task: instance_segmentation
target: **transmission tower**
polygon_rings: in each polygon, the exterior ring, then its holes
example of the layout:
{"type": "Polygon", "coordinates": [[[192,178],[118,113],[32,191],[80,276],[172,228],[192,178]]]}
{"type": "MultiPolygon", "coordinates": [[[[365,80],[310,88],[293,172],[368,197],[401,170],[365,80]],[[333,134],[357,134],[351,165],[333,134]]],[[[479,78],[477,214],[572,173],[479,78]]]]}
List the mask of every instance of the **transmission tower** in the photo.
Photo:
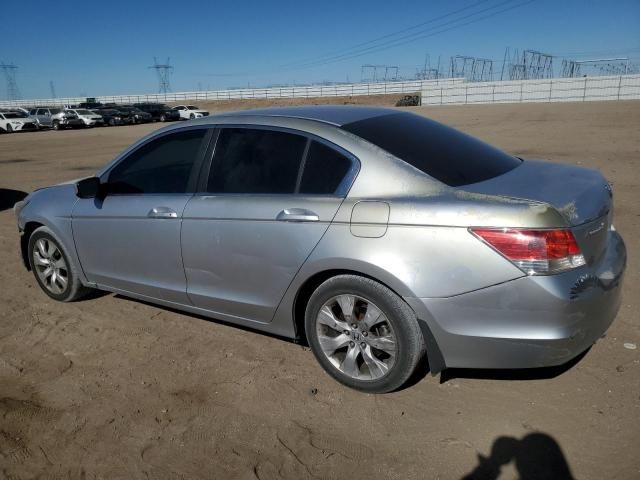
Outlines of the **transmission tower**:
{"type": "Polygon", "coordinates": [[[633,65],[629,63],[629,57],[621,57],[617,58],[608,58],[589,60],[578,61],[565,59],[562,63],[562,77],[568,77],[592,76],[605,75],[623,75],[632,73],[636,70],[633,65]]]}
{"type": "Polygon", "coordinates": [[[424,67],[420,70],[416,72],[415,78],[418,80],[431,80],[441,78],[444,76],[440,69],[440,55],[438,58],[438,62],[437,67],[431,67],[430,56],[427,54],[425,57],[424,67]]]}
{"type": "Polygon", "coordinates": [[[49,85],[50,87],[51,97],[55,99],[56,97],[56,93],[55,86],[53,80],[50,80],[49,85]]]}
{"type": "Polygon", "coordinates": [[[493,79],[493,60],[468,56],[457,55],[450,58],[450,71],[449,73],[452,78],[464,78],[470,81],[489,81],[493,79]]]}
{"type": "Polygon", "coordinates": [[[154,65],[147,68],[154,69],[156,72],[159,84],[159,93],[167,93],[171,91],[170,81],[170,77],[173,72],[174,67],[170,64],[170,60],[168,57],[165,64],[159,64],[155,56],[154,59],[154,65]]]}
{"type": "Polygon", "coordinates": [[[398,79],[398,66],[378,65],[367,64],[361,66],[361,81],[364,83],[394,81],[398,79]]]}
{"type": "Polygon", "coordinates": [[[515,80],[538,79],[553,78],[553,56],[548,54],[533,50],[524,50],[520,56],[517,49],[511,52],[508,46],[505,52],[501,76],[501,80],[515,80]]]}
{"type": "Polygon", "coordinates": [[[12,100],[17,100],[20,96],[16,81],[16,72],[18,67],[14,64],[7,64],[0,60],[0,68],[3,70],[6,82],[7,99],[12,100]]]}

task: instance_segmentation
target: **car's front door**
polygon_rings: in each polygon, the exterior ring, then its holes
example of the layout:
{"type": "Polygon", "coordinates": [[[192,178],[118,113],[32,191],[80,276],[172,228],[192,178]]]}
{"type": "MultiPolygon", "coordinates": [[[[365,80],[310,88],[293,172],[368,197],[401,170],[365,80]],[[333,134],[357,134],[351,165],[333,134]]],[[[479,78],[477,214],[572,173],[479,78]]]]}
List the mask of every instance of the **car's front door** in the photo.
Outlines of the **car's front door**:
{"type": "Polygon", "coordinates": [[[292,279],[324,234],[342,202],[357,168],[357,160],[317,140],[312,140],[302,134],[251,127],[247,128],[224,128],[219,131],[212,165],[206,186],[189,201],[184,213],[182,233],[183,258],[189,296],[194,305],[209,310],[230,320],[241,319],[266,323],[271,321],[276,309],[292,279]]]}
{"type": "Polygon", "coordinates": [[[106,193],[95,199],[78,199],[72,214],[73,233],[82,268],[88,280],[106,288],[123,291],[176,303],[189,303],[186,294],[186,285],[180,247],[180,233],[183,210],[194,190],[206,146],[211,134],[207,128],[189,128],[167,133],[145,143],[126,156],[103,176],[106,193]]]}

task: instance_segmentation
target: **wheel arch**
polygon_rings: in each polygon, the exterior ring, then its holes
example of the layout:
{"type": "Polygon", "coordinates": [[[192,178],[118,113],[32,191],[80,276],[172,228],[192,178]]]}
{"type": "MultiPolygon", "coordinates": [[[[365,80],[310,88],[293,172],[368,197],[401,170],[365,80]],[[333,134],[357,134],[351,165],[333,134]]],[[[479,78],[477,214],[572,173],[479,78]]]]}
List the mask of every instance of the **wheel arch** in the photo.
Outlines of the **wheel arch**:
{"type": "MultiPolygon", "coordinates": [[[[360,270],[337,268],[332,268],[318,271],[307,277],[297,289],[293,301],[292,312],[295,334],[297,341],[302,342],[306,345],[308,343],[306,335],[305,320],[305,313],[308,302],[314,291],[325,281],[336,276],[343,275],[354,275],[370,279],[383,285],[404,300],[403,296],[400,292],[401,288],[405,289],[405,285],[399,286],[395,286],[387,282],[380,280],[377,276],[366,273],[360,270]]],[[[427,320],[420,317],[410,304],[407,305],[415,312],[427,349],[426,353],[430,371],[434,375],[446,368],[442,353],[432,332],[427,320]]]]}
{"type": "Polygon", "coordinates": [[[23,232],[20,238],[21,257],[24,265],[27,270],[31,272],[28,249],[29,240],[34,231],[39,228],[46,225],[36,221],[30,221],[25,224],[23,232]]]}

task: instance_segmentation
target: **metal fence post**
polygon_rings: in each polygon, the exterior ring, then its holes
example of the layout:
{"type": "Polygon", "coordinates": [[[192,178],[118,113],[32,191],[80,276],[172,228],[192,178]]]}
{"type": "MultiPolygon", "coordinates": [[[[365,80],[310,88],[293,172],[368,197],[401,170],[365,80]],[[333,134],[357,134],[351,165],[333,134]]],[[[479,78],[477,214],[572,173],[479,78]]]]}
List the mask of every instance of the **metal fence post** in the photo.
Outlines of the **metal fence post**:
{"type": "Polygon", "coordinates": [[[618,90],[617,95],[617,100],[620,100],[621,85],[622,81],[622,75],[620,75],[619,78],[618,90]]]}
{"type": "Polygon", "coordinates": [[[585,100],[586,96],[587,82],[587,78],[589,78],[585,76],[584,79],[583,97],[583,103],[585,100]]]}
{"type": "Polygon", "coordinates": [[[550,81],[549,92],[549,102],[551,102],[552,92],[552,87],[553,83],[551,79],[550,81]]]}
{"type": "Polygon", "coordinates": [[[443,89],[441,86],[440,90],[441,96],[441,106],[443,103],[443,89]]]}
{"type": "Polygon", "coordinates": [[[468,102],[468,83],[465,87],[465,104],[469,103],[468,102]]]}
{"type": "Polygon", "coordinates": [[[492,90],[492,103],[495,103],[495,85],[494,83],[492,90]]]}
{"type": "Polygon", "coordinates": [[[521,83],[520,94],[520,103],[522,103],[523,99],[523,83],[521,83]]]}

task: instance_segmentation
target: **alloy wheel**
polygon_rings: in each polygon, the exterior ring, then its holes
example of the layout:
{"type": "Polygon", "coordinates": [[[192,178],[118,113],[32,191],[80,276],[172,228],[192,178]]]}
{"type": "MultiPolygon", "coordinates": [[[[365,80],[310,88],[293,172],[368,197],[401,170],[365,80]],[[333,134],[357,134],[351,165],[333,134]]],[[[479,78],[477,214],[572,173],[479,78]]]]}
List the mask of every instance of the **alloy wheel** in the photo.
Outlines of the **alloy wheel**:
{"type": "Polygon", "coordinates": [[[50,292],[56,295],[62,294],[67,288],[69,281],[69,270],[66,262],[59,247],[51,239],[45,238],[41,238],[36,241],[33,250],[33,264],[39,279],[44,287],[50,292]]]}
{"type": "Polygon", "coordinates": [[[392,326],[385,314],[374,304],[366,298],[350,294],[345,294],[331,297],[322,307],[317,316],[316,325],[318,341],[325,356],[340,372],[354,379],[363,380],[377,380],[385,376],[392,368],[396,360],[397,346],[397,339],[392,326]]]}

